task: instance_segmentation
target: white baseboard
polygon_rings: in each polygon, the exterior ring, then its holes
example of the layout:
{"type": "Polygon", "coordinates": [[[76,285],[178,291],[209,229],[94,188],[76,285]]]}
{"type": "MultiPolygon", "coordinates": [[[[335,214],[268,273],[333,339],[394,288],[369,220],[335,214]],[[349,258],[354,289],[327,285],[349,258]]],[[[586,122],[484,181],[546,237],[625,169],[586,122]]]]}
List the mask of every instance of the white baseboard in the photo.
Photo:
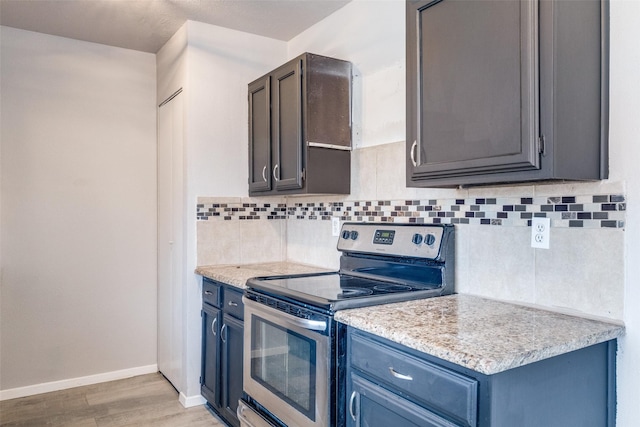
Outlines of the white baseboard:
{"type": "Polygon", "coordinates": [[[128,378],[136,376],[158,372],[158,368],[157,364],[138,367],[82,377],[44,383],[28,386],[4,390],[0,390],[0,401],[23,397],[81,386],[94,384],[128,378]]]}
{"type": "Polygon", "coordinates": [[[183,392],[179,392],[179,402],[184,406],[182,407],[188,408],[205,404],[206,402],[205,398],[204,397],[200,395],[192,396],[186,396],[183,392]]]}

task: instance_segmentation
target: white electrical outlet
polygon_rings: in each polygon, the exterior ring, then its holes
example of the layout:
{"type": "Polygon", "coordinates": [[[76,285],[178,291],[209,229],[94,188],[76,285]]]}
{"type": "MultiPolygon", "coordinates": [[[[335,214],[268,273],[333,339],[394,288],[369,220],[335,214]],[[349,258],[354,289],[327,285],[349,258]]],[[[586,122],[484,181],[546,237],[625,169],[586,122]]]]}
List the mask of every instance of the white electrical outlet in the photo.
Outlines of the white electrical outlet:
{"type": "Polygon", "coordinates": [[[550,233],[550,218],[533,218],[531,228],[531,247],[536,248],[549,249],[550,233]]]}
{"type": "Polygon", "coordinates": [[[331,221],[332,227],[332,236],[339,236],[340,234],[340,219],[336,217],[332,217],[331,221]]]}

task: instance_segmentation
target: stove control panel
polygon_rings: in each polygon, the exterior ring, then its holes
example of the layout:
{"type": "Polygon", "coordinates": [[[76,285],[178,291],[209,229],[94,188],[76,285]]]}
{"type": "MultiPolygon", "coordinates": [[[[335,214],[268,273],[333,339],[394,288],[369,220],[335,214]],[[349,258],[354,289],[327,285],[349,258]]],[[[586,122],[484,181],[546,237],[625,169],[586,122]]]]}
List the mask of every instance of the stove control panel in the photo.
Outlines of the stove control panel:
{"type": "Polygon", "coordinates": [[[393,256],[412,257],[435,259],[439,256],[445,232],[445,226],[436,224],[391,224],[369,223],[343,223],[342,231],[338,240],[338,251],[377,254],[384,254],[393,256]]]}

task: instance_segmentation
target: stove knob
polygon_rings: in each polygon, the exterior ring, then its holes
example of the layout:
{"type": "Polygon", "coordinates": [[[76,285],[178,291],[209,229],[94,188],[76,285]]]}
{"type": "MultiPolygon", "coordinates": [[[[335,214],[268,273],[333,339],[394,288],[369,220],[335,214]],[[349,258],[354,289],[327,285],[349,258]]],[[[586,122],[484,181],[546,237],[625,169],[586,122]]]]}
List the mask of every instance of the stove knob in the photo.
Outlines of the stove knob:
{"type": "Polygon", "coordinates": [[[418,234],[414,234],[412,238],[412,243],[416,244],[414,245],[419,245],[422,243],[423,239],[422,235],[418,234]]]}
{"type": "Polygon", "coordinates": [[[431,234],[427,234],[425,237],[425,242],[428,246],[432,246],[435,242],[436,238],[435,235],[431,234]]]}
{"type": "Polygon", "coordinates": [[[344,230],[342,233],[342,238],[344,239],[348,239],[350,236],[350,232],[348,230],[344,230]]]}
{"type": "Polygon", "coordinates": [[[350,232],[350,237],[352,240],[356,240],[358,237],[358,232],[354,230],[350,232]]]}

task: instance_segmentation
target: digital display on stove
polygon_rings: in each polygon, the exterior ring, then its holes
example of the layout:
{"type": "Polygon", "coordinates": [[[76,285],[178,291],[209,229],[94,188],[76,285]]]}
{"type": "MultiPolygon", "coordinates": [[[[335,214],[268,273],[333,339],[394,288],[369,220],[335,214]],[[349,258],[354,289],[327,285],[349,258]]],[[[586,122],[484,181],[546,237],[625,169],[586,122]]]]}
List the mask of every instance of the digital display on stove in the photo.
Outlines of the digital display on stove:
{"type": "Polygon", "coordinates": [[[380,244],[391,245],[393,242],[395,234],[395,230],[376,230],[374,234],[373,244],[380,244]]]}

